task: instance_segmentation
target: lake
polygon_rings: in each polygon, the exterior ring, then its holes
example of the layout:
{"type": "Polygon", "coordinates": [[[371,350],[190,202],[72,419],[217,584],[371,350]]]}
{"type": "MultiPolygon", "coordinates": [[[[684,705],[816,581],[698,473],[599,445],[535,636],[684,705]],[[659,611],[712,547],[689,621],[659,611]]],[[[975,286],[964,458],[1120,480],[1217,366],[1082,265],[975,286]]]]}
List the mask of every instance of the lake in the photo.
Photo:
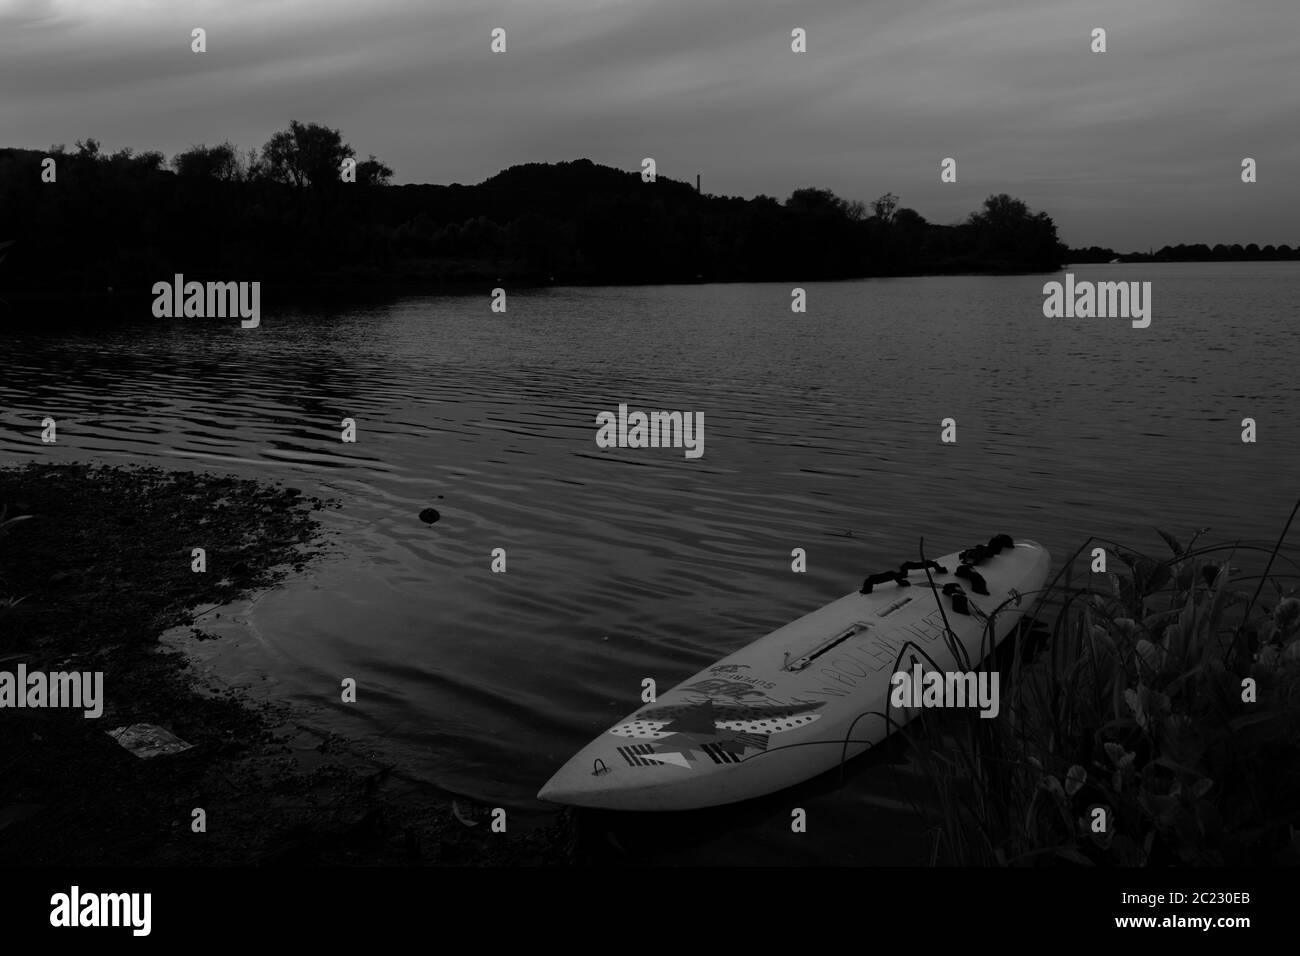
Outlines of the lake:
{"type": "MultiPolygon", "coordinates": [[[[1160,554],[1159,526],[1181,537],[1209,525],[1207,540],[1273,544],[1300,489],[1299,263],[1072,266],[1078,279],[1152,282],[1152,325],[1136,330],[1127,319],[1045,319],[1041,276],[911,278],[807,284],[808,313],[792,314],[788,284],[518,290],[500,315],[483,295],[398,298],[362,307],[269,308],[255,331],[228,319],[140,319],[118,324],[26,305],[7,341],[0,385],[0,462],[83,459],[236,472],[340,499],[342,508],[319,513],[338,547],[286,586],[202,625],[228,635],[192,649],[213,672],[260,695],[299,703],[308,721],[355,738],[410,779],[509,810],[513,829],[550,819],[533,795],[552,772],[598,732],[640,705],[641,679],[652,676],[662,689],[904,559],[959,550],[1002,532],[1043,542],[1059,562],[1093,534],[1160,554]],[[677,448],[597,448],[595,415],[619,407],[703,413],[706,451],[694,461],[677,448]],[[41,445],[40,420],[58,420],[59,444],[41,445]],[[358,680],[358,703],[338,703],[342,678],[358,680]],[[357,443],[340,443],[341,419],[356,419],[357,443]],[[807,573],[791,572],[791,549],[807,550],[807,573]],[[956,444],[940,442],[942,419],[956,419],[956,444]],[[1258,442],[1241,442],[1244,417],[1256,419],[1258,442]],[[507,573],[490,571],[495,548],[506,549],[507,573]],[[442,514],[432,526],[416,517],[427,506],[442,514]]],[[[741,863],[922,863],[929,851],[899,791],[910,779],[898,753],[857,760],[843,789],[830,778],[740,807],[663,819],[610,820],[620,844],[657,861],[741,863]],[[790,807],[808,809],[809,833],[789,833],[790,807]]]]}

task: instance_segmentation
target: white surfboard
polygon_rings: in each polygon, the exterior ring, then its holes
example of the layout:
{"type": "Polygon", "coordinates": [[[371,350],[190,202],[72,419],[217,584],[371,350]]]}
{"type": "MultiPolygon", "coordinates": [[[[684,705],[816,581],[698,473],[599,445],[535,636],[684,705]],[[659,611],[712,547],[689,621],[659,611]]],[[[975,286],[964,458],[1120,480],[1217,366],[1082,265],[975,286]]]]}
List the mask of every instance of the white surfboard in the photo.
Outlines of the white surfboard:
{"type": "Polygon", "coordinates": [[[976,667],[1015,626],[1046,579],[1051,557],[1038,543],[998,536],[987,546],[943,556],[932,563],[933,591],[923,570],[911,570],[830,603],[713,664],[617,723],[571,758],[540,791],[539,799],[570,805],[627,810],[678,810],[720,805],[766,794],[811,778],[868,749],[920,711],[890,706],[890,681],[896,670],[953,673],[976,667]]]}

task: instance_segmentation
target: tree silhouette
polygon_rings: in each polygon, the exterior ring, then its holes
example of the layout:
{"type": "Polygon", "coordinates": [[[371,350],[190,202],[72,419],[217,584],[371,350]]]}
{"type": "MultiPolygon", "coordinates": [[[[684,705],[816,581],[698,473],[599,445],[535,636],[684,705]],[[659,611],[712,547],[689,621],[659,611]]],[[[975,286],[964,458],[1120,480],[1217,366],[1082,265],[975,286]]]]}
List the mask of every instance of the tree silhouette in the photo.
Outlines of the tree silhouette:
{"type": "Polygon", "coordinates": [[[1055,223],[1044,213],[1031,213],[1025,203],[1006,194],[996,194],[986,199],[982,210],[972,214],[967,224],[975,233],[978,254],[989,259],[1027,262],[1044,267],[1053,262],[1059,262],[1065,251],[1059,242],[1055,223]]]}
{"type": "Polygon", "coordinates": [[[388,185],[394,172],[391,168],[377,159],[374,155],[370,154],[366,160],[357,164],[357,180],[360,184],[376,186],[388,185]]]}
{"type": "MultiPolygon", "coordinates": [[[[786,208],[799,212],[838,218],[851,218],[850,211],[851,204],[828,189],[816,188],[805,188],[795,190],[786,202],[786,208]]],[[[857,203],[859,210],[859,219],[861,216],[861,203],[857,203]]]]}
{"type": "Polygon", "coordinates": [[[227,142],[216,146],[197,145],[178,154],[173,158],[172,165],[179,176],[193,178],[205,178],[226,181],[234,181],[244,178],[244,171],[241,167],[241,158],[236,148],[231,143],[227,142]]]}
{"type": "Polygon", "coordinates": [[[274,181],[293,185],[299,188],[314,186],[319,188],[339,180],[343,160],[356,157],[353,148],[344,142],[340,131],[314,123],[302,123],[293,119],[288,129],[275,133],[261,150],[265,175],[274,181]]]}
{"type": "Polygon", "coordinates": [[[341,164],[357,155],[338,130],[296,120],[270,137],[264,148],[241,151],[229,142],[189,147],[167,164],[158,152],[102,154],[96,140],[78,141],[74,154],[60,153],[60,182],[67,167],[69,189],[34,189],[46,151],[0,149],[0,198],[6,239],[16,239],[0,276],[7,289],[86,291],[144,290],[177,272],[260,277],[282,288],[373,287],[410,283],[419,286],[508,282],[611,283],[821,279],[953,272],[1053,270],[1064,261],[1054,222],[1007,195],[989,197],[982,209],[958,226],[932,224],[889,192],[869,205],[820,188],[795,189],[784,203],[765,195],[751,199],[699,194],[692,185],[663,176],[650,186],[636,173],[583,161],[515,165],[476,185],[390,185],[394,170],[372,154],[356,165],[356,184],[341,181],[341,164]]]}
{"type": "Polygon", "coordinates": [[[871,202],[871,208],[875,217],[882,222],[887,224],[893,221],[899,202],[899,197],[890,191],[871,202]]]}

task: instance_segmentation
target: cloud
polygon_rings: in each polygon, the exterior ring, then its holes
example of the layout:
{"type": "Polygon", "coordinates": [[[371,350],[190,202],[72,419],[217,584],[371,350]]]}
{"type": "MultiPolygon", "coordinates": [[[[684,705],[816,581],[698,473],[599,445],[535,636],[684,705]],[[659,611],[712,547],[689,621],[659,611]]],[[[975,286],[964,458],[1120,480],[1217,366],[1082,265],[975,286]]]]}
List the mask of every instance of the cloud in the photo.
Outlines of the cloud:
{"type": "Polygon", "coordinates": [[[965,215],[990,193],[1008,191],[1055,215],[1068,242],[1126,247],[1182,241],[1300,242],[1291,229],[1300,190],[1281,174],[1300,158],[1293,134],[1294,65],[1300,57],[1300,9],[1293,0],[1256,0],[1247,7],[1197,0],[986,0],[830,0],[797,7],[781,0],[411,0],[234,0],[178,4],[151,0],[0,0],[0,88],[23,91],[0,100],[0,124],[8,144],[33,146],[95,136],[111,147],[160,148],[170,153],[199,141],[259,145],[292,117],[338,126],[361,153],[375,152],[396,168],[398,181],[480,181],[508,164],[583,157],[629,168],[654,155],[664,174],[689,180],[699,171],[712,192],[786,195],[799,186],[819,185],[862,199],[892,190],[928,217],[943,222],[965,215]],[[1245,154],[1260,159],[1261,181],[1244,193],[1236,173],[1245,154]],[[958,184],[939,183],[939,161],[948,155],[958,159],[958,184]],[[209,53],[190,53],[190,29],[207,29],[209,53]],[[489,52],[490,29],[508,30],[508,53],[489,52]],[[809,53],[790,52],[790,30],[808,31],[809,53]],[[1107,29],[1109,52],[1090,53],[1090,31],[1107,29]]]}

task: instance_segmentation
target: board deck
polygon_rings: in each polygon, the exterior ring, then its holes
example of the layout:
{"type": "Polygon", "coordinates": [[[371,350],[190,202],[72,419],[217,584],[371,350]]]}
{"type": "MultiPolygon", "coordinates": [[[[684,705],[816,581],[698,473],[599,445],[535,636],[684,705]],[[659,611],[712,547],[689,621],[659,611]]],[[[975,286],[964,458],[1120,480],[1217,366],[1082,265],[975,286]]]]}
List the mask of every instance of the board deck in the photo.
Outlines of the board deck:
{"type": "Polygon", "coordinates": [[[957,576],[961,551],[936,559],[947,573],[932,572],[934,591],[922,570],[907,573],[908,587],[893,581],[874,585],[870,593],[854,592],[791,622],[692,676],[614,725],[571,758],[540,791],[538,798],[563,804],[625,810],[678,810],[720,805],[766,794],[806,780],[875,745],[917,713],[916,709],[890,707],[890,680],[896,670],[967,671],[945,634],[945,622],[973,668],[1015,627],[1046,579],[1051,557],[1034,541],[1022,540],[991,555],[983,555],[973,567],[987,585],[988,595],[974,594],[971,580],[957,576]],[[942,589],[953,582],[962,588],[969,613],[962,615],[942,589]]]}

